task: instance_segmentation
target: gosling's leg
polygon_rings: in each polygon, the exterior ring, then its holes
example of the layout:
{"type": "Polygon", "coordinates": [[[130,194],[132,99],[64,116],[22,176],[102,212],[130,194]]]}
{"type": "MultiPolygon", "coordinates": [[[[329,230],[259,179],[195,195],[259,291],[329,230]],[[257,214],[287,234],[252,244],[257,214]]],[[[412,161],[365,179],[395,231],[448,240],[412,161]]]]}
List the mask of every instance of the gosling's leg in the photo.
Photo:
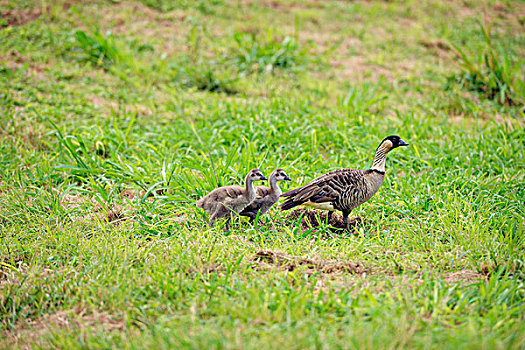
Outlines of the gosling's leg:
{"type": "Polygon", "coordinates": [[[220,210],[221,212],[221,205],[218,205],[217,207],[211,216],[209,222],[209,226],[210,228],[213,227],[216,220],[219,216],[220,210]]]}
{"type": "Polygon", "coordinates": [[[326,222],[327,225],[329,225],[331,221],[331,216],[332,218],[333,211],[329,211],[327,215],[326,222]]]}
{"type": "Polygon", "coordinates": [[[229,232],[231,227],[230,225],[231,219],[231,215],[226,222],[225,227],[226,232],[229,232]]]}
{"type": "Polygon", "coordinates": [[[214,213],[211,216],[209,222],[209,227],[211,228],[213,227],[217,217],[218,211],[218,209],[216,209],[214,213]]]}
{"type": "Polygon", "coordinates": [[[255,222],[256,217],[257,219],[257,215],[261,212],[259,211],[258,211],[254,213],[252,212],[250,216],[250,223],[253,225],[255,222]]]}
{"type": "Polygon", "coordinates": [[[237,217],[237,213],[231,210],[230,210],[228,214],[228,220],[227,218],[225,229],[226,227],[226,232],[229,232],[231,228],[231,226],[230,224],[232,220],[236,215],[237,217]]]}

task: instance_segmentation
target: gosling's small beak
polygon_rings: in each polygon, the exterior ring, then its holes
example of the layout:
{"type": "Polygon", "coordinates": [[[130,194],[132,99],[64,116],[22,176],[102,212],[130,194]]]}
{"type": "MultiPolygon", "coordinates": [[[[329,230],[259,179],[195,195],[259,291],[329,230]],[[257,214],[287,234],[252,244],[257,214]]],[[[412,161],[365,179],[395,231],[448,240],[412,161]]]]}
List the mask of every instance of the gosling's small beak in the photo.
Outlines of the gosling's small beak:
{"type": "Polygon", "coordinates": [[[399,146],[407,146],[410,144],[400,139],[399,142],[399,146]]]}
{"type": "Polygon", "coordinates": [[[264,176],[265,175],[261,176],[260,180],[269,180],[264,176]]]}
{"type": "Polygon", "coordinates": [[[284,180],[287,181],[292,181],[292,179],[290,177],[286,176],[285,176],[284,180]]]}

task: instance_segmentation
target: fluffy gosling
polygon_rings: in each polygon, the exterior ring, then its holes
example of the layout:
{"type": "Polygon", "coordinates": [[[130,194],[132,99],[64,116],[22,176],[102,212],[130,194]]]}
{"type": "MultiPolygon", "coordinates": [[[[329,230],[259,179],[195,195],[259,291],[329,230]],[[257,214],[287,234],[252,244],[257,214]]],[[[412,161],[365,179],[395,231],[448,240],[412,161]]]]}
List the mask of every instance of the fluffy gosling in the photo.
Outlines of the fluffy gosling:
{"type": "Polygon", "coordinates": [[[226,230],[229,231],[231,218],[239,213],[255,199],[256,195],[253,183],[254,181],[268,180],[259,169],[251,169],[245,179],[245,185],[244,187],[236,185],[222,187],[215,189],[201,199],[197,201],[197,207],[206,211],[206,213],[210,215],[209,226],[213,227],[216,219],[228,216],[226,224],[226,230]]]}
{"type": "Polygon", "coordinates": [[[282,193],[277,181],[292,181],[282,169],[275,169],[269,177],[269,181],[270,187],[260,186],[256,187],[256,198],[238,215],[249,217],[252,224],[257,216],[258,212],[260,217],[267,212],[278,201],[282,193]]]}

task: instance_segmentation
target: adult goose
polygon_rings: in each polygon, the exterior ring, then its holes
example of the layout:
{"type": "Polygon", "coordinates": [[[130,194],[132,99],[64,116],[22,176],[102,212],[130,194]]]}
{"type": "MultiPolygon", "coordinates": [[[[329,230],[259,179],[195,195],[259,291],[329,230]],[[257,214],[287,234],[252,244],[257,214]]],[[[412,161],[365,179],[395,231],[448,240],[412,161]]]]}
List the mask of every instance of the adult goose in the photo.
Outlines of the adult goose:
{"type": "Polygon", "coordinates": [[[281,197],[288,198],[285,202],[281,204],[281,210],[287,210],[293,208],[299,205],[305,205],[314,208],[328,211],[327,221],[330,222],[333,211],[337,210],[342,212],[345,226],[348,226],[348,217],[351,211],[358,206],[367,201],[377,192],[383,182],[385,175],[385,163],[387,153],[398,147],[410,145],[397,136],[393,135],[387,137],[381,142],[376,151],[373,163],[371,168],[367,170],[345,169],[330,172],[315,179],[305,186],[284,193],[281,197]]]}

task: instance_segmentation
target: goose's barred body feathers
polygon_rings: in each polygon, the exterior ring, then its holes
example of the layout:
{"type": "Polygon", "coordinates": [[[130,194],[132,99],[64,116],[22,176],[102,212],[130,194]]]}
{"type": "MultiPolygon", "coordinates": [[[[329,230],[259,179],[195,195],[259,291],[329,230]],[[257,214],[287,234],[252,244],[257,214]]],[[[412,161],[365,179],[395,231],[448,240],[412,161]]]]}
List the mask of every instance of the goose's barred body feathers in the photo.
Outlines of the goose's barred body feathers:
{"type": "Polygon", "coordinates": [[[283,193],[282,197],[288,198],[285,202],[281,204],[281,210],[287,210],[293,208],[299,205],[304,205],[323,210],[329,210],[328,222],[333,211],[342,211],[345,224],[349,214],[353,209],[367,201],[377,192],[383,182],[385,174],[385,166],[386,154],[394,148],[409,145],[396,136],[389,136],[382,141],[376,152],[372,168],[367,170],[347,169],[332,171],[313,180],[308,184],[302,187],[283,193]]]}

